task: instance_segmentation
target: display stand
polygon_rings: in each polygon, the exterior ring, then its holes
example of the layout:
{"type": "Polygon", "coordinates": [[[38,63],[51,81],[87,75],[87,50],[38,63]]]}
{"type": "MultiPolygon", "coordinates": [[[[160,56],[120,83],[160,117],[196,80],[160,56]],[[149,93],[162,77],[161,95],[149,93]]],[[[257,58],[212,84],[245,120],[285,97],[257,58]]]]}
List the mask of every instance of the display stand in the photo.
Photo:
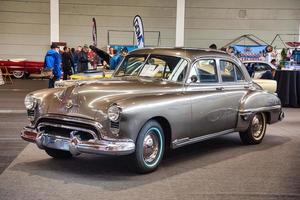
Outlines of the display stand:
{"type": "Polygon", "coordinates": [[[13,84],[12,77],[11,79],[12,74],[9,73],[7,66],[1,66],[0,69],[2,71],[2,75],[4,82],[4,83],[8,83],[13,84]]]}
{"type": "Polygon", "coordinates": [[[2,70],[0,68],[0,86],[5,84],[4,79],[3,81],[2,70]]]}

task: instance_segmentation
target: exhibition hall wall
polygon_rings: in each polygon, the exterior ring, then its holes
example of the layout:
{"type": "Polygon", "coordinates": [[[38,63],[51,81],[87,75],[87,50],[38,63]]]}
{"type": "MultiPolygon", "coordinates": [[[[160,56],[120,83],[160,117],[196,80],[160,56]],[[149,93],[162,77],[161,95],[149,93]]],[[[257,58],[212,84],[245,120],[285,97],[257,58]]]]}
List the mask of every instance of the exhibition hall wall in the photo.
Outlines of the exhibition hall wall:
{"type": "MultiPolygon", "coordinates": [[[[220,47],[238,36],[251,33],[257,35],[269,43],[277,33],[290,33],[295,34],[299,33],[300,13],[300,0],[294,0],[225,0],[186,0],[185,23],[185,46],[207,48],[211,43],[215,43],[220,47]]],[[[137,14],[142,15],[145,31],[160,31],[161,37],[160,46],[175,46],[176,0],[83,0],[60,0],[60,41],[67,42],[68,46],[75,47],[79,45],[92,44],[92,17],[96,17],[98,32],[98,47],[105,47],[108,43],[107,30],[119,30],[132,31],[132,19],[137,14]]],[[[50,0],[31,0],[27,1],[15,0],[0,0],[0,59],[19,58],[26,58],[30,60],[43,60],[44,54],[50,43],[50,0]]],[[[132,44],[132,34],[124,32],[112,32],[109,41],[113,44],[132,44]]],[[[156,45],[157,35],[146,32],[145,37],[146,45],[156,45]]]]}

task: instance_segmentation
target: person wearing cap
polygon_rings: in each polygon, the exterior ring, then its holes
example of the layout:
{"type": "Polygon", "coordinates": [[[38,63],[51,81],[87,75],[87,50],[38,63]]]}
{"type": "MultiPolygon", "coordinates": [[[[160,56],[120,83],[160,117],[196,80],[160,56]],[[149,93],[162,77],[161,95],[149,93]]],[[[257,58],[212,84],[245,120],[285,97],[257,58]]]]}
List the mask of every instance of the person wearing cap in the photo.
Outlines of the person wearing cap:
{"type": "Polygon", "coordinates": [[[121,49],[120,53],[116,53],[110,60],[110,65],[109,69],[111,70],[115,70],[118,65],[128,53],[128,49],[125,47],[121,49]]]}
{"type": "Polygon", "coordinates": [[[47,51],[44,61],[44,70],[49,72],[50,77],[49,78],[49,82],[48,87],[50,88],[54,88],[54,82],[60,80],[62,74],[61,63],[61,56],[59,52],[59,48],[56,44],[52,44],[51,47],[51,49],[47,51]]]}

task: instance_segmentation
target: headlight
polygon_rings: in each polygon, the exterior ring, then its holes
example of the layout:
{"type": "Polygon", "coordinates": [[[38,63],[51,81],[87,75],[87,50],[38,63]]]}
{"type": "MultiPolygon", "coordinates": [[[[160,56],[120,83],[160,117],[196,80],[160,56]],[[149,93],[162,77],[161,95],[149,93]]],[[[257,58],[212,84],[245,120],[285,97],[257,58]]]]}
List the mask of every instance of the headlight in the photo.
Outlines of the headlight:
{"type": "Polygon", "coordinates": [[[109,107],[108,112],[108,117],[111,121],[116,122],[119,120],[121,112],[121,110],[117,105],[113,105],[109,107]]]}
{"type": "Polygon", "coordinates": [[[31,95],[27,95],[25,98],[24,102],[26,109],[31,110],[36,106],[36,102],[37,102],[35,98],[31,95]]]}

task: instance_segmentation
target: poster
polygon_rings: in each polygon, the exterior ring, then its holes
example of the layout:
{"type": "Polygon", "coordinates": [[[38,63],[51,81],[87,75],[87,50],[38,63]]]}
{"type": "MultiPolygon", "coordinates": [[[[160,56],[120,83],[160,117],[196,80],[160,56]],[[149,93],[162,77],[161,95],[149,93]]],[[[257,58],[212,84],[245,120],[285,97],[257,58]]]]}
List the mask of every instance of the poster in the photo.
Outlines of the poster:
{"type": "Polygon", "coordinates": [[[266,45],[235,45],[233,46],[235,55],[243,61],[248,60],[265,60],[266,58],[266,45]]]}

